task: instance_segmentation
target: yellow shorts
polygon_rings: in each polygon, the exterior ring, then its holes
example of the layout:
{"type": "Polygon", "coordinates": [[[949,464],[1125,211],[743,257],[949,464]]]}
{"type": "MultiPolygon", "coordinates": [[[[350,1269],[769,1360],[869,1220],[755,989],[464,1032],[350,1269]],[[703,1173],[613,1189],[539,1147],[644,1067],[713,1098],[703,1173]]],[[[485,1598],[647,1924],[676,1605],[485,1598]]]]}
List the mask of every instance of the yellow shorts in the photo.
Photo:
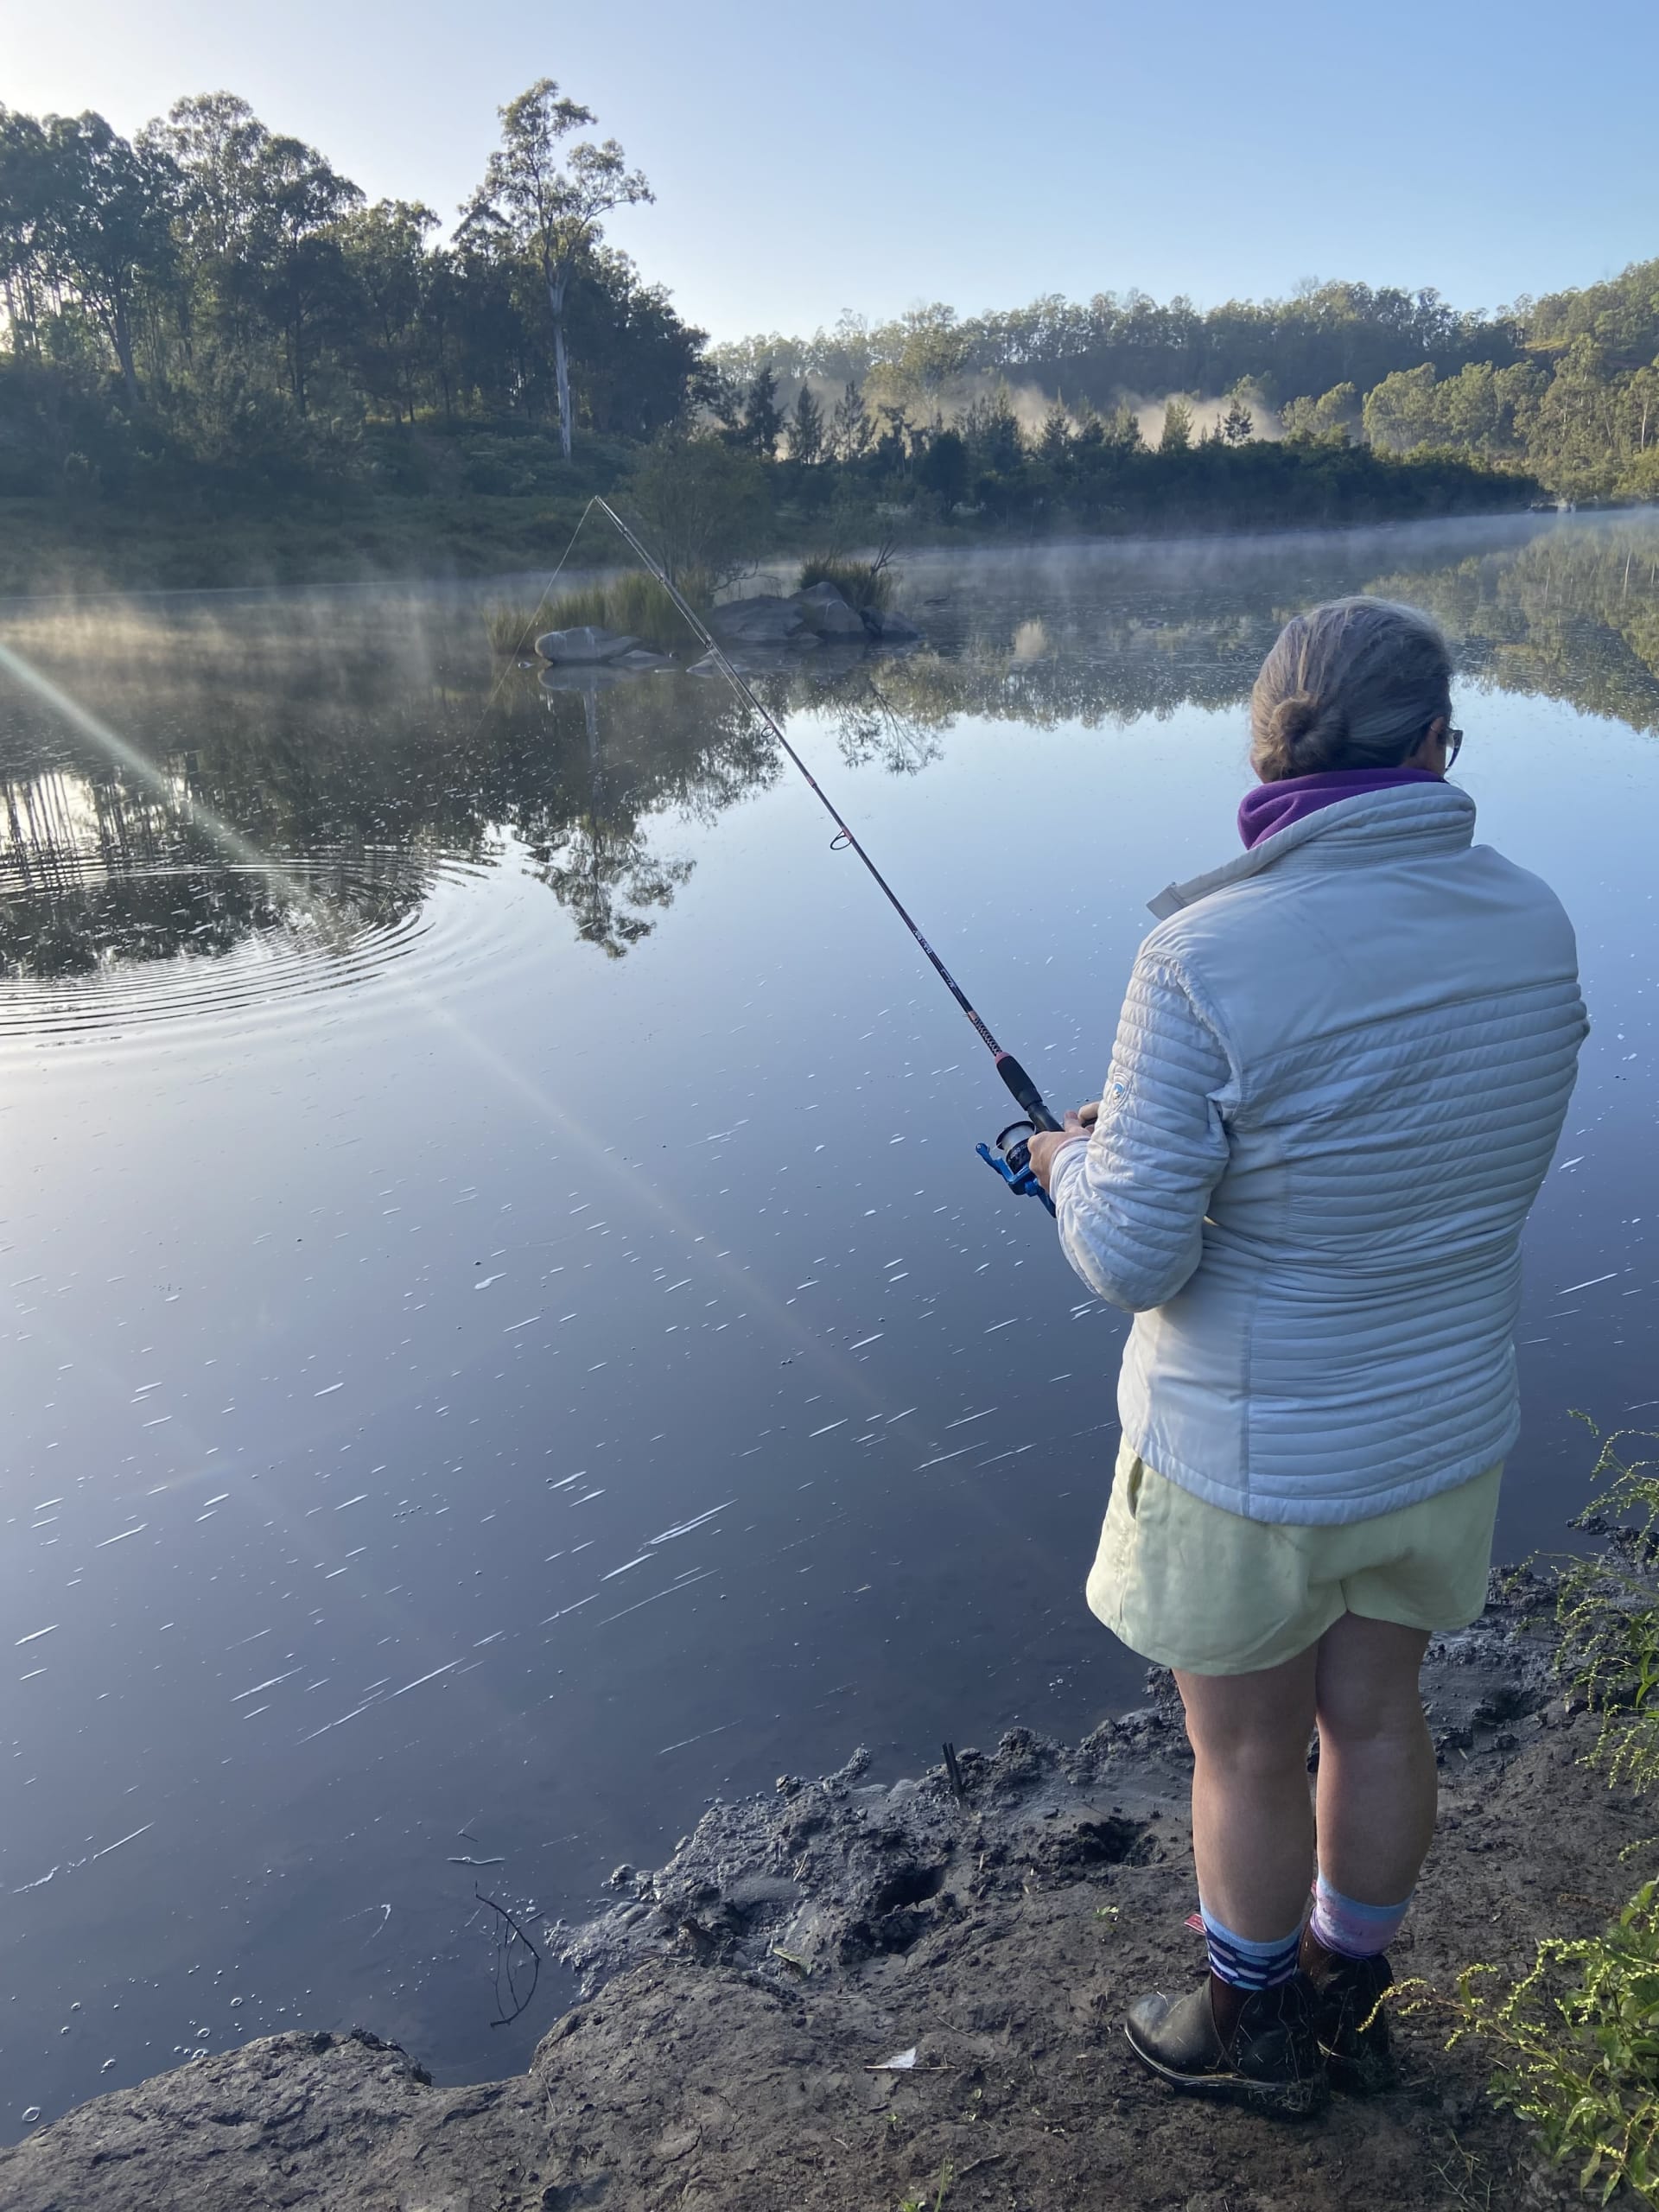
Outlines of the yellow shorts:
{"type": "Polygon", "coordinates": [[[1502,1465],[1415,1504],[1351,1524],[1289,1524],[1252,1520],[1205,1501],[1158,1474],[1125,1445],[1121,1448],[1097,1553],[1085,1589],[1094,1614],[1133,1650],[1157,1662],[1196,1674],[1224,1675],[1262,1670],[1288,1661],[1313,1643],[1346,1611],[1432,1631],[1465,1625],[1484,1611],[1502,1465]]]}

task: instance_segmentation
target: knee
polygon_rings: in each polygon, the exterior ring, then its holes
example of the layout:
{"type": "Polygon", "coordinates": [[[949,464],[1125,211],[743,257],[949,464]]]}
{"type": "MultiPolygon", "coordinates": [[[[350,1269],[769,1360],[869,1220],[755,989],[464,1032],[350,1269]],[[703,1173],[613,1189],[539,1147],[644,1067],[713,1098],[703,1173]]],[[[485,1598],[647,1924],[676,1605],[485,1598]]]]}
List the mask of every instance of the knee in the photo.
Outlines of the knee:
{"type": "Polygon", "coordinates": [[[1308,1744],[1306,1732],[1249,1728],[1205,1729],[1188,1714],[1186,1732],[1196,1760],[1212,1777],[1245,1785],[1279,1782],[1293,1777],[1306,1777],[1308,1744]]]}
{"type": "Polygon", "coordinates": [[[1427,1722],[1421,1700],[1414,1696],[1409,1700],[1337,1700],[1320,1706],[1317,1716],[1321,1745],[1342,1752],[1406,1756],[1414,1753],[1428,1738],[1427,1722]]]}

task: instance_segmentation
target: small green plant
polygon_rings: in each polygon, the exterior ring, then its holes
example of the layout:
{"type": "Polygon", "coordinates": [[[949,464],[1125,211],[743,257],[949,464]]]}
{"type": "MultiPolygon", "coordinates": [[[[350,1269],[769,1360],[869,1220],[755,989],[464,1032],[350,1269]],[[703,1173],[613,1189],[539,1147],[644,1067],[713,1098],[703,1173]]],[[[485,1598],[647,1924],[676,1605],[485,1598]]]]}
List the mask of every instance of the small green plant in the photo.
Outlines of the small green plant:
{"type": "Polygon", "coordinates": [[[1518,1981],[1505,1984],[1493,1967],[1478,1965],[1465,1970],[1452,2003],[1458,2021],[1447,2045],[1477,2036],[1499,2056],[1491,2090],[1496,2101],[1536,2125],[1552,2159],[1575,2159],[1582,2188],[1598,2187],[1605,2204],[1623,2184],[1647,2203],[1659,2197],[1659,1883],[1644,1884],[1608,1932],[1582,1940],[1548,1938],[1539,1943],[1533,1967],[1518,1981]]]}
{"type": "MultiPolygon", "coordinates": [[[[1404,1985],[1407,2009],[1446,2005],[1454,2021],[1447,2048],[1468,2037],[1482,2040],[1497,2059],[1491,2088],[1496,2102],[1535,2124],[1552,2159],[1577,2161],[1580,2185],[1606,2202],[1623,2186],[1646,2203],[1659,2204],[1659,1882],[1647,1881],[1605,1932],[1583,1939],[1547,1937],[1537,1943],[1532,1966],[1517,1980],[1484,1963],[1465,1968],[1449,2001],[1404,1985]]],[[[1659,1782],[1659,1463],[1628,1456],[1629,1440],[1645,1433],[1624,1431],[1604,1438],[1592,1478],[1602,1485],[1579,1523],[1605,1538],[1602,1551],[1568,1570],[1558,1588],[1556,1665],[1569,1699],[1581,1700],[1600,1721],[1585,1762],[1642,1792],[1659,1782]]]]}
{"type": "Polygon", "coordinates": [[[1650,1432],[1620,1431],[1602,1439],[1592,1478],[1605,1484],[1578,1522],[1607,1538],[1602,1552],[1571,1569],[1560,1585],[1557,1617],[1562,1636],[1556,1665],[1567,1680],[1568,1698],[1582,1700],[1600,1723],[1586,1760],[1605,1770],[1609,1781],[1646,1792],[1659,1783],[1659,1591],[1655,1585],[1659,1555],[1659,1460],[1626,1457],[1630,1441],[1659,1442],[1650,1432]]]}
{"type": "Polygon", "coordinates": [[[950,2160],[947,2158],[942,2164],[938,2177],[934,2193],[931,2200],[925,2196],[908,2196],[901,2202],[898,2212],[944,2212],[948,2193],[954,2179],[954,2168],[950,2160]]]}
{"type": "Polygon", "coordinates": [[[801,567],[798,588],[804,590],[823,582],[831,583],[855,609],[887,607],[894,575],[890,566],[891,543],[883,546],[872,561],[860,561],[832,551],[807,559],[801,567]]]}
{"type": "MultiPolygon", "coordinates": [[[[632,636],[644,644],[664,652],[692,648],[696,642],[683,614],[655,578],[640,570],[630,570],[607,582],[570,591],[537,607],[526,603],[499,602],[485,610],[485,625],[492,646],[499,652],[530,652],[536,636],[546,631],[589,626],[632,636]]],[[[708,593],[701,579],[695,575],[681,579],[677,587],[699,613],[705,611],[708,593]]]]}

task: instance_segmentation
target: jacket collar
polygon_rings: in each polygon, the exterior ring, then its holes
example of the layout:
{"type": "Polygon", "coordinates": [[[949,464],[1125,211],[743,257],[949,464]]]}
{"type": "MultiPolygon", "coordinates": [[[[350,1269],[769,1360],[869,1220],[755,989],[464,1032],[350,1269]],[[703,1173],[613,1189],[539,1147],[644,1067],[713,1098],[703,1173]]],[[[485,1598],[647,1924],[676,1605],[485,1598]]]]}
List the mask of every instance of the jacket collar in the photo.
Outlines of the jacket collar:
{"type": "Polygon", "coordinates": [[[1466,849],[1471,843],[1476,812],[1473,800],[1461,788],[1441,782],[1365,792],[1336,802],[1268,836],[1218,868],[1181,884],[1172,883],[1147,904],[1160,921],[1217,891],[1274,868],[1286,874],[1423,856],[1466,849]]]}

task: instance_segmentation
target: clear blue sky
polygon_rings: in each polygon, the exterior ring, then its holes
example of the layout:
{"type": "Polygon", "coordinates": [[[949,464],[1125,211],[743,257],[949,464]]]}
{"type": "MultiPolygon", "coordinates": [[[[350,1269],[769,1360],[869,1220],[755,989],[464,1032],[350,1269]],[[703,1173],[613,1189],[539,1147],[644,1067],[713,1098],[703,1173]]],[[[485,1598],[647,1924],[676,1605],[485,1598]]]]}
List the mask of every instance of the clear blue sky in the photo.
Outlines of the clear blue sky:
{"type": "Polygon", "coordinates": [[[613,234],[714,335],[810,328],[849,307],[877,317],[936,298],[966,310],[1133,286],[1213,302],[1283,292],[1306,276],[1436,286],[1456,304],[1482,307],[1601,276],[1659,252],[1659,3],[1610,0],[1577,10],[1533,0],[1277,0],[1274,5],[984,4],[787,7],[747,1],[594,0],[585,7],[502,0],[296,0],[252,9],[205,0],[61,0],[11,14],[0,65],[0,100],[32,111],[98,109],[127,131],[186,92],[226,88],[242,93],[270,125],[308,138],[370,193],[424,199],[446,219],[483,169],[499,105],[544,73],[589,105],[653,181],[659,204],[619,218],[613,234]]]}

